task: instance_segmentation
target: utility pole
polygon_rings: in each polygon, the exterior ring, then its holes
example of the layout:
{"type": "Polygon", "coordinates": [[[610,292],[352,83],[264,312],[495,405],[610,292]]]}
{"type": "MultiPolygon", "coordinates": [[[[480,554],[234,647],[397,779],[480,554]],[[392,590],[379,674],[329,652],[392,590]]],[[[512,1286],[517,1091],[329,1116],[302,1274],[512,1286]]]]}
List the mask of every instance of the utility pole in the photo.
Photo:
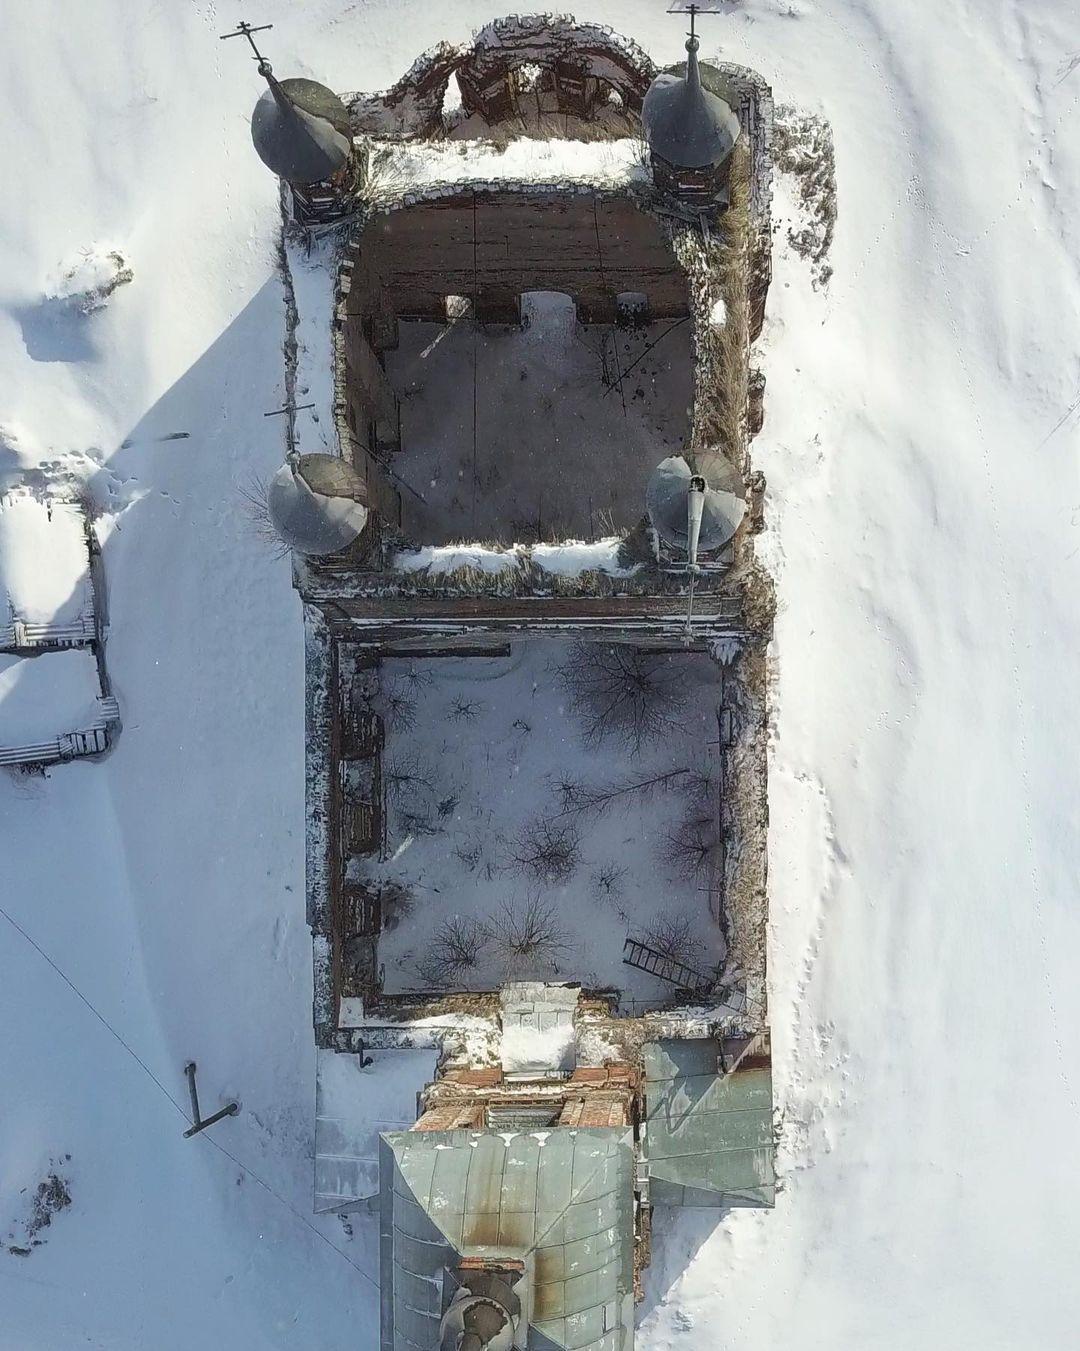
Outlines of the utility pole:
{"type": "Polygon", "coordinates": [[[184,1067],[188,1082],[191,1104],[193,1124],[184,1134],[184,1138],[190,1138],[227,1116],[236,1116],[240,1110],[238,1102],[232,1101],[223,1108],[204,1120],[201,1116],[196,1084],[196,1063],[192,1061],[186,1063],[184,1067]]]}

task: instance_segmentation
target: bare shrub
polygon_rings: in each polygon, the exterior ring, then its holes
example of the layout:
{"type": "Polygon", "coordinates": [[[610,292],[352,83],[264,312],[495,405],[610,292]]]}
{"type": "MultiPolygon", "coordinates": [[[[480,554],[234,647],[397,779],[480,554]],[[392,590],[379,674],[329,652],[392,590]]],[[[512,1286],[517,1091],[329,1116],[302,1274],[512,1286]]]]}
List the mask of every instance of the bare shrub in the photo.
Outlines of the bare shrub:
{"type": "Polygon", "coordinates": [[[555,780],[554,789],[561,806],[560,816],[587,815],[600,816],[616,803],[640,801],[658,792],[681,788],[689,782],[699,782],[704,776],[687,768],[673,770],[643,778],[625,778],[608,784],[590,785],[569,776],[560,776],[555,780]]]}
{"type": "Polygon", "coordinates": [[[689,915],[660,913],[642,932],[642,941],[652,948],[678,961],[692,966],[700,955],[700,944],[695,936],[689,915]]]}
{"type": "Polygon", "coordinates": [[[380,888],[379,900],[382,929],[389,931],[395,929],[415,908],[415,895],[410,887],[396,882],[389,882],[380,888]]]}
{"type": "Polygon", "coordinates": [[[408,689],[415,693],[427,688],[433,684],[434,679],[430,672],[415,664],[414,663],[401,672],[400,679],[408,689]]]}
{"type": "Polygon", "coordinates": [[[449,711],[448,716],[451,721],[458,722],[470,722],[477,718],[483,707],[480,703],[459,697],[454,700],[449,711]]]}
{"type": "Polygon", "coordinates": [[[567,881],[574,873],[580,860],[580,837],[571,825],[541,818],[523,827],[512,844],[508,862],[511,869],[546,885],[555,885],[567,881]]]}
{"type": "Polygon", "coordinates": [[[366,205],[393,199],[401,195],[407,185],[404,172],[395,161],[390,149],[377,148],[371,151],[365,170],[355,191],[357,202],[366,205]]]}
{"type": "Polygon", "coordinates": [[[715,800],[718,786],[718,781],[714,774],[708,770],[692,769],[677,783],[678,791],[688,803],[703,810],[708,808],[715,800]]]}
{"type": "Polygon", "coordinates": [[[434,792],[435,779],[433,770],[417,756],[411,754],[397,755],[383,765],[383,783],[389,800],[397,807],[420,797],[426,797],[434,792]]]}
{"type": "Polygon", "coordinates": [[[504,901],[486,926],[495,950],[509,974],[526,967],[554,966],[559,956],[571,946],[553,904],[534,894],[526,898],[510,899],[504,901]]]}
{"type": "Polygon", "coordinates": [[[415,728],[417,717],[417,704],[411,693],[401,683],[395,682],[382,692],[386,720],[392,729],[399,732],[409,732],[415,728]]]}
{"type": "Polygon", "coordinates": [[[289,552],[289,546],[279,534],[270,514],[268,502],[269,480],[253,473],[245,483],[238,484],[236,490],[241,502],[241,511],[255,536],[275,558],[284,558],[289,552]]]}
{"type": "Polygon", "coordinates": [[[685,683],[676,663],[666,655],[648,653],[626,645],[579,642],[572,644],[566,659],[556,672],[556,679],[568,694],[575,713],[583,720],[585,740],[592,743],[612,735],[636,752],[646,743],[672,728],[686,701],[685,683]]]}
{"type": "Polygon", "coordinates": [[[596,902],[609,908],[622,923],[629,924],[630,918],[623,898],[624,882],[628,870],[613,863],[603,865],[591,873],[589,881],[591,894],[596,902]]]}
{"type": "Polygon", "coordinates": [[[471,917],[455,916],[443,922],[432,938],[427,952],[416,964],[417,973],[434,987],[441,988],[458,982],[477,965],[479,958],[491,939],[490,929],[481,922],[471,917]]]}
{"type": "Polygon", "coordinates": [[[623,884],[628,870],[613,863],[608,863],[598,868],[591,874],[590,883],[593,894],[599,899],[606,900],[614,900],[622,894],[623,884]]]}
{"type": "Polygon", "coordinates": [[[715,818],[703,812],[693,812],[665,837],[662,853],[665,860],[690,880],[708,877],[719,858],[720,848],[719,830],[715,818]]]}
{"type": "Polygon", "coordinates": [[[484,857],[484,849],[482,843],[476,839],[470,839],[463,842],[453,849],[453,855],[462,865],[470,871],[477,871],[484,857]]]}
{"type": "Polygon", "coordinates": [[[596,525],[595,532],[598,538],[602,539],[611,538],[622,533],[622,527],[616,527],[613,512],[608,508],[598,508],[596,516],[596,525]]]}
{"type": "Polygon", "coordinates": [[[433,820],[430,812],[421,807],[415,808],[405,807],[398,812],[397,825],[400,831],[407,835],[420,836],[432,836],[443,833],[442,827],[433,820]]]}
{"type": "Polygon", "coordinates": [[[383,770],[383,786],[388,807],[392,808],[395,833],[428,836],[440,833],[444,819],[435,800],[435,778],[433,770],[415,755],[408,754],[397,756],[385,764],[383,770]]]}

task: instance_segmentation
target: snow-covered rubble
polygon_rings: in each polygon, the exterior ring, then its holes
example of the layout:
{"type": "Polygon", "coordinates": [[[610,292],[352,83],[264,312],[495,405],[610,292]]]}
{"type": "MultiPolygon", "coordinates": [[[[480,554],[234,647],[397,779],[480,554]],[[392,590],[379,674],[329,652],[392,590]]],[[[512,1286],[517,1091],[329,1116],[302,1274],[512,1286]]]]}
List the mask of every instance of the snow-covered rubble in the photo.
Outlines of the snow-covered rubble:
{"type": "Polygon", "coordinates": [[[86,315],[103,308],[117,288],[133,281],[134,272],[122,253],[115,249],[94,246],[82,250],[75,259],[64,264],[54,279],[45,286],[44,299],[48,302],[57,302],[86,315]]]}

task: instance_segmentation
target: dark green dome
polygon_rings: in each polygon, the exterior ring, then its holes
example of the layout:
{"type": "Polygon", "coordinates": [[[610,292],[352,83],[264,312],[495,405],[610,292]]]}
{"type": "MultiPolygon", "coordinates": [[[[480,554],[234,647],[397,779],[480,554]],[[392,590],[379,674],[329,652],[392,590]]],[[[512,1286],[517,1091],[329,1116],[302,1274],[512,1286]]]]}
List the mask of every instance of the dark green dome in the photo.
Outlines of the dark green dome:
{"type": "Polygon", "coordinates": [[[259,157],[277,176],[299,187],[329,180],[342,170],[349,160],[352,145],[348,114],[340,98],[331,89],[303,77],[276,81],[268,64],[264,62],[259,67],[269,86],[256,105],[251,118],[252,139],[259,157]]]}

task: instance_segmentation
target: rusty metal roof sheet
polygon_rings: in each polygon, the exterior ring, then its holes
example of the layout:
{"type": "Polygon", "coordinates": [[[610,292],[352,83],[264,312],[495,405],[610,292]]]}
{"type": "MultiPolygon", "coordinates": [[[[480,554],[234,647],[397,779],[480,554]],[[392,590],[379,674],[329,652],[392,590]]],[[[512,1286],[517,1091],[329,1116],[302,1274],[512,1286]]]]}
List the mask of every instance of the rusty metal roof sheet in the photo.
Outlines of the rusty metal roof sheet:
{"type": "Polygon", "coordinates": [[[381,1198],[382,1351],[402,1351],[437,1346],[440,1317],[452,1293],[445,1274],[469,1257],[523,1261],[526,1273],[516,1287],[531,1334],[530,1345],[581,1351],[630,1351],[633,1335],[633,1198],[634,1154],[632,1132],[621,1128],[553,1130],[500,1134],[479,1131],[403,1132],[383,1135],[380,1150],[381,1198]]]}
{"type": "Polygon", "coordinates": [[[773,1206],[775,1191],[771,1071],[767,1068],[740,1069],[725,1077],[717,1071],[719,1044],[711,1039],[658,1041],[644,1045],[647,1111],[647,1138],[650,1196],[652,1204],[694,1207],[773,1206]]]}

